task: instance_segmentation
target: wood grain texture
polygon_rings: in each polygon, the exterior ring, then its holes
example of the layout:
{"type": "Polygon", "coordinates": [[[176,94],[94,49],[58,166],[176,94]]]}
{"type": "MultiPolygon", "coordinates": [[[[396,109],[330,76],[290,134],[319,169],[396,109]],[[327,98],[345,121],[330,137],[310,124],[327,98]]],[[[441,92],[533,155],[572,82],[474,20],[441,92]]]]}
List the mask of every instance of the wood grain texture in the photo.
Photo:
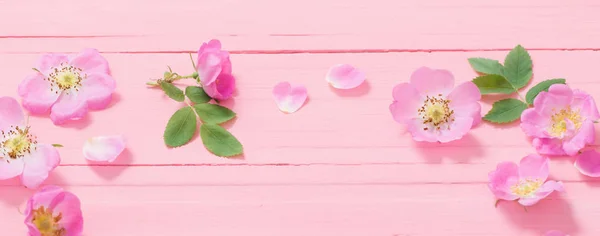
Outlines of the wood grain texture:
{"type": "MultiPolygon", "coordinates": [[[[600,232],[595,219],[600,216],[597,200],[600,196],[600,181],[579,175],[570,158],[553,158],[551,164],[551,178],[565,182],[567,193],[556,194],[525,211],[516,204],[504,202],[494,209],[494,198],[487,188],[487,173],[502,161],[517,161],[534,150],[516,123],[501,126],[481,124],[462,140],[442,145],[415,143],[391,117],[388,110],[393,86],[408,79],[413,70],[421,66],[452,70],[458,84],[477,76],[466,61],[470,57],[488,57],[502,61],[508,49],[520,43],[530,50],[535,65],[533,83],[552,78],[566,78],[570,86],[583,89],[595,96],[600,93],[596,70],[600,57],[600,3],[584,0],[481,1],[473,0],[446,1],[336,0],[279,1],[275,0],[166,1],[84,1],[68,0],[46,1],[20,1],[0,0],[0,95],[15,96],[17,86],[43,52],[76,52],[85,47],[95,47],[103,52],[117,81],[117,92],[109,109],[90,113],[86,119],[61,127],[53,125],[47,117],[32,117],[30,121],[38,140],[65,145],[61,149],[62,163],[45,183],[63,186],[79,196],[83,204],[86,236],[147,235],[379,235],[411,236],[424,235],[535,236],[551,229],[559,229],[572,235],[597,236],[600,232]],[[192,73],[187,53],[196,51],[201,42],[218,37],[226,49],[231,50],[234,73],[238,79],[238,89],[233,100],[223,103],[238,113],[238,119],[225,125],[245,146],[245,156],[234,159],[218,158],[208,153],[197,137],[186,147],[170,149],[163,145],[162,134],[169,116],[181,106],[163,95],[160,90],[147,88],[144,82],[160,77],[168,65],[181,74],[192,73]],[[82,157],[81,146],[91,136],[122,134],[128,139],[128,150],[113,164],[89,163],[82,157]],[[297,113],[286,115],[279,112],[271,96],[271,88],[280,80],[303,84],[308,88],[309,100],[297,113]],[[327,68],[336,63],[349,63],[365,71],[368,82],[354,91],[337,91],[328,86],[324,79],[327,68]]],[[[0,235],[25,235],[26,230],[19,210],[33,191],[23,188],[17,180],[0,181],[0,235]]],[[[490,103],[504,96],[489,96],[482,101],[483,113],[490,109],[490,103]]]]}

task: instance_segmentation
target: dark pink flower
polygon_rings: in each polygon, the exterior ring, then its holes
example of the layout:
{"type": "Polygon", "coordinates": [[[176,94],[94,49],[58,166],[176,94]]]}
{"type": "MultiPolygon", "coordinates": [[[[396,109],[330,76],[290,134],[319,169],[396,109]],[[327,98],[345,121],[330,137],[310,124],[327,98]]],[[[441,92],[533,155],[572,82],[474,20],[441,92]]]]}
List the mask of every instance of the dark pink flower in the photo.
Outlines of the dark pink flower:
{"type": "Polygon", "coordinates": [[[235,89],[236,82],[234,77],[232,75],[232,67],[228,52],[221,49],[221,43],[217,40],[212,40],[207,43],[203,43],[198,52],[197,71],[202,85],[206,93],[211,97],[217,100],[225,100],[231,97],[235,89]]]}
{"type": "Polygon", "coordinates": [[[64,54],[44,54],[36,67],[37,72],[30,75],[19,85],[18,92],[23,100],[23,107],[33,114],[42,114],[50,111],[50,118],[56,124],[61,124],[67,121],[81,119],[86,115],[89,109],[103,109],[110,103],[113,91],[115,90],[116,84],[109,71],[108,62],[94,49],[85,49],[80,53],[71,57],[64,54]]]}
{"type": "Polygon", "coordinates": [[[81,236],[83,229],[83,218],[79,199],[72,193],[65,191],[61,188],[56,186],[47,186],[37,192],[28,200],[25,212],[25,224],[27,225],[30,236],[81,236]]]}

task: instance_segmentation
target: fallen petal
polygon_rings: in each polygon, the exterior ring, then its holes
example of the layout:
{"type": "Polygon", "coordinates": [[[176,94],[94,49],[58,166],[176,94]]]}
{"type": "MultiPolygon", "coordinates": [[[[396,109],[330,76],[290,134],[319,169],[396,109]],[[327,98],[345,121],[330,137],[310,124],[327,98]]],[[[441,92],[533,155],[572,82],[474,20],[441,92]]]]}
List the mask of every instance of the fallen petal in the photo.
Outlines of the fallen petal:
{"type": "Polygon", "coordinates": [[[357,87],[362,84],[365,80],[365,74],[352,66],[347,64],[339,64],[331,67],[328,72],[326,76],[326,81],[330,83],[334,88],[341,89],[351,89],[357,87]]]}
{"type": "Polygon", "coordinates": [[[280,110],[286,113],[292,113],[300,109],[305,102],[308,96],[307,93],[307,89],[303,86],[300,85],[292,87],[289,82],[280,82],[274,87],[273,92],[274,97],[277,104],[280,110]]]}
{"type": "Polygon", "coordinates": [[[594,177],[600,177],[600,153],[594,150],[587,150],[578,155],[574,164],[577,169],[583,174],[587,176],[594,177]]]}
{"type": "Polygon", "coordinates": [[[85,158],[91,161],[101,161],[112,162],[122,153],[125,148],[125,141],[124,137],[120,135],[114,136],[103,136],[95,137],[88,139],[84,145],[83,150],[83,154],[85,158]]]}

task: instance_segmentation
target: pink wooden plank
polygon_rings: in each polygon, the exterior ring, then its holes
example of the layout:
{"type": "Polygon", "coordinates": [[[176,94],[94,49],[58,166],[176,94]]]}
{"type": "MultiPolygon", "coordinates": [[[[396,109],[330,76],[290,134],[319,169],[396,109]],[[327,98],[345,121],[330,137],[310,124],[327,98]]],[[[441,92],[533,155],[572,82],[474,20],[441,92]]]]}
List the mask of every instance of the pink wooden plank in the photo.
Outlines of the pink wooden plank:
{"type": "MultiPolygon", "coordinates": [[[[245,145],[245,160],[217,158],[209,154],[198,139],[183,148],[169,149],[163,144],[162,133],[169,116],[181,106],[164,96],[160,90],[146,88],[145,81],[161,76],[167,64],[184,74],[192,71],[186,54],[106,54],[118,82],[117,97],[113,106],[107,110],[90,113],[89,118],[64,127],[56,127],[46,118],[33,117],[31,122],[40,140],[62,144],[63,164],[87,164],[81,156],[81,147],[84,141],[91,136],[123,133],[129,140],[130,157],[117,162],[123,164],[239,163],[420,163],[431,161],[428,157],[456,152],[474,157],[456,158],[453,162],[487,162],[494,164],[509,154],[517,158],[533,151],[525,136],[516,124],[500,126],[484,124],[473,130],[465,140],[442,145],[442,149],[426,152],[437,145],[415,144],[392,119],[388,109],[391,99],[391,90],[395,84],[406,81],[414,69],[423,65],[451,70],[460,83],[476,76],[466,61],[468,57],[480,56],[502,59],[504,52],[449,52],[443,53],[326,54],[260,55],[233,55],[234,70],[239,79],[238,94],[234,101],[225,103],[238,113],[239,118],[227,126],[245,145]],[[337,92],[329,88],[324,79],[328,66],[342,62],[353,63],[368,74],[368,84],[358,89],[355,94],[337,92]],[[289,115],[280,113],[271,98],[272,85],[284,80],[305,84],[308,88],[311,100],[299,112],[289,115]]],[[[533,51],[532,55],[535,63],[534,83],[549,78],[566,77],[573,87],[583,88],[592,94],[600,93],[595,73],[596,62],[600,60],[600,52],[547,52],[533,51]]],[[[19,82],[30,69],[39,55],[13,55],[1,54],[0,67],[6,68],[0,88],[0,94],[14,96],[19,82]]],[[[484,113],[490,108],[490,103],[500,97],[491,97],[484,101],[484,113]]]]}
{"type": "Polygon", "coordinates": [[[131,1],[107,0],[92,3],[74,0],[55,1],[0,1],[0,52],[76,51],[83,47],[92,46],[107,51],[133,51],[138,52],[196,50],[200,42],[212,38],[220,38],[230,49],[248,52],[267,50],[273,52],[285,50],[299,51],[390,50],[439,49],[474,49],[507,48],[520,43],[533,48],[599,48],[600,36],[599,12],[600,4],[587,0],[566,0],[496,1],[463,0],[450,2],[443,0],[428,1],[350,0],[311,0],[296,2],[269,0],[250,1],[238,0],[205,1],[173,0],[166,4],[162,1],[135,0],[131,1]]]}
{"type": "MultiPolygon", "coordinates": [[[[290,235],[393,235],[409,236],[422,235],[537,236],[550,229],[559,229],[577,236],[592,236],[600,234],[596,221],[600,214],[600,206],[596,203],[600,193],[595,184],[581,183],[566,184],[567,194],[555,194],[526,211],[514,202],[502,202],[494,209],[494,200],[484,184],[450,185],[443,184],[419,185],[371,185],[245,186],[142,186],[138,187],[108,186],[97,187],[87,186],[69,186],[82,200],[85,219],[85,235],[143,235],[152,236],[175,235],[263,235],[267,236],[290,235]]],[[[7,235],[24,235],[25,229],[18,208],[23,209],[23,202],[31,193],[20,187],[3,187],[0,202],[0,226],[7,235]]]]}

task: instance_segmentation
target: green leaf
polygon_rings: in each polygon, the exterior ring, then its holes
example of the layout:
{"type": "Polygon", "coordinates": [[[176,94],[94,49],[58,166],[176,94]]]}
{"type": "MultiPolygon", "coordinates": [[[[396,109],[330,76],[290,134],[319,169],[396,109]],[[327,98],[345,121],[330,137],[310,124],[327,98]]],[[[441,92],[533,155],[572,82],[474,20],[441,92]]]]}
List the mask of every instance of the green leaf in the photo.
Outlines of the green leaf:
{"type": "Polygon", "coordinates": [[[52,144],[53,147],[58,147],[60,148],[65,147],[61,144],[52,144]]]}
{"type": "Polygon", "coordinates": [[[487,75],[480,76],[472,80],[474,84],[475,83],[479,89],[482,94],[489,94],[493,93],[510,94],[516,92],[514,88],[507,80],[507,79],[500,75],[491,74],[487,75]]]}
{"type": "Polygon", "coordinates": [[[543,81],[539,83],[533,87],[527,92],[526,97],[526,102],[529,104],[533,104],[534,100],[540,92],[544,91],[548,91],[549,87],[554,84],[565,84],[567,80],[560,78],[558,79],[552,79],[543,81]]]}
{"type": "Polygon", "coordinates": [[[183,107],[174,113],[169,120],[164,133],[164,140],[166,145],[172,147],[178,147],[183,145],[190,141],[195,133],[197,128],[197,124],[196,115],[191,107],[183,107]]]}
{"type": "Polygon", "coordinates": [[[210,101],[211,97],[206,94],[202,87],[194,86],[188,86],[187,88],[186,86],[185,94],[192,102],[197,103],[206,103],[210,101]]]}
{"type": "Polygon", "coordinates": [[[520,89],[528,84],[532,76],[532,61],[530,56],[528,52],[521,45],[517,45],[516,47],[509,52],[505,59],[504,66],[504,75],[507,79],[516,89],[520,89]]]}
{"type": "Polygon", "coordinates": [[[200,128],[200,135],[203,143],[208,150],[214,154],[218,156],[225,157],[230,157],[242,154],[243,152],[243,147],[241,143],[230,133],[226,130],[218,125],[214,124],[202,124],[200,128]]]}
{"type": "Polygon", "coordinates": [[[528,108],[527,104],[517,99],[509,98],[498,101],[494,103],[492,108],[483,118],[484,120],[495,123],[506,123],[514,121],[519,119],[523,111],[528,108]]]}
{"type": "Polygon", "coordinates": [[[200,118],[204,123],[218,124],[223,123],[235,117],[236,113],[229,109],[225,107],[219,105],[206,103],[198,104],[193,106],[196,112],[200,118]]]}
{"type": "Polygon", "coordinates": [[[474,70],[480,73],[486,74],[490,74],[503,75],[503,71],[504,69],[502,65],[496,60],[489,59],[485,58],[469,58],[468,60],[470,64],[474,70]]]}
{"type": "Polygon", "coordinates": [[[185,97],[183,91],[177,87],[170,83],[164,82],[160,82],[160,86],[167,96],[168,96],[174,100],[179,102],[183,102],[185,99],[185,97]]]}

